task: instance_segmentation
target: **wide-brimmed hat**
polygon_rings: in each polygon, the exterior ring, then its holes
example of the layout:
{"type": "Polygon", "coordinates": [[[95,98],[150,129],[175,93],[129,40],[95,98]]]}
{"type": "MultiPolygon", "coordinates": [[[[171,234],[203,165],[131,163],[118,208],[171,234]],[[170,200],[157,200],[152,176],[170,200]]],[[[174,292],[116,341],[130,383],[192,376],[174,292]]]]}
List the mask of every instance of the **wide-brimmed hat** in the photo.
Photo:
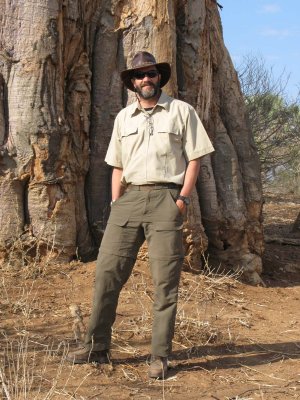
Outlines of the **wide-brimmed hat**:
{"type": "Polygon", "coordinates": [[[159,72],[161,76],[160,87],[163,87],[169,80],[171,73],[171,69],[170,64],[165,62],[161,63],[157,63],[154,57],[151,53],[145,51],[141,51],[136,53],[132,60],[131,67],[129,69],[122,71],[120,75],[123,82],[126,87],[132,91],[136,91],[131,81],[134,71],[142,68],[151,66],[155,66],[159,72]]]}

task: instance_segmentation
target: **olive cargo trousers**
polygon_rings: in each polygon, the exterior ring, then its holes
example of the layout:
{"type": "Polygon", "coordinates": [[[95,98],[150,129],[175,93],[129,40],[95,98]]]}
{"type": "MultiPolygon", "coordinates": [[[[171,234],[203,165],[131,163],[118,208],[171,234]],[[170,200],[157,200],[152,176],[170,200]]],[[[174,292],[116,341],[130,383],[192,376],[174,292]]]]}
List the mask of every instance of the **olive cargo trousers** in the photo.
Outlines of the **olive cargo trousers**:
{"type": "Polygon", "coordinates": [[[85,340],[85,347],[95,351],[109,349],[111,341],[111,329],[116,317],[116,310],[121,289],[130,276],[140,247],[146,238],[148,245],[149,261],[154,287],[153,322],[151,351],[153,355],[165,357],[170,354],[172,345],[177,307],[178,287],[183,259],[182,231],[183,217],[175,202],[180,189],[176,188],[172,189],[158,185],[152,189],[146,186],[133,186],[121,197],[112,204],[111,212],[99,251],[96,268],[95,288],[93,306],[88,330],[85,340]]]}

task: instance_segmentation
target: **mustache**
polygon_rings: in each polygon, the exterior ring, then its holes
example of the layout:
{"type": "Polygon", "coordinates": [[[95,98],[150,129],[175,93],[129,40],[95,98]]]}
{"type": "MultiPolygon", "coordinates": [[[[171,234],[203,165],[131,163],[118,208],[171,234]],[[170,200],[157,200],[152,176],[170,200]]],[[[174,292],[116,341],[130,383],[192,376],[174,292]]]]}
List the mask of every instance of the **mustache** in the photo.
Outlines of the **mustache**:
{"type": "Polygon", "coordinates": [[[150,86],[154,87],[155,89],[155,86],[152,82],[149,82],[142,84],[141,87],[150,86]]]}

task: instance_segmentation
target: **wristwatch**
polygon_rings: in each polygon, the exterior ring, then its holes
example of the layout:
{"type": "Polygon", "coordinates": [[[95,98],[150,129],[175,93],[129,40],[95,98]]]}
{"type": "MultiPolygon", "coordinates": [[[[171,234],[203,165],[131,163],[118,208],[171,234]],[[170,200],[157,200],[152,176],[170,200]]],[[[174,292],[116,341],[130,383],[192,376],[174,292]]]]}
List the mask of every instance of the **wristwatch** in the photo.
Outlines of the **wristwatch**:
{"type": "Polygon", "coordinates": [[[185,196],[179,195],[178,194],[177,200],[182,200],[187,207],[190,203],[190,198],[185,196]]]}

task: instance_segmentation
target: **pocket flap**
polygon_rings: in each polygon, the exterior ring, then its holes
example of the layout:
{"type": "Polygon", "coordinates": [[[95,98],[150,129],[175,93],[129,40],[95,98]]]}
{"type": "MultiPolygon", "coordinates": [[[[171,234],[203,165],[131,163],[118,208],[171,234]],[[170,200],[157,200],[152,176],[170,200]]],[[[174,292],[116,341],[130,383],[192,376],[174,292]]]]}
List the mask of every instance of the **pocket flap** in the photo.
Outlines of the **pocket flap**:
{"type": "Polygon", "coordinates": [[[126,226],[136,228],[140,226],[140,222],[138,221],[129,221],[128,217],[124,217],[117,215],[111,215],[108,221],[108,224],[111,224],[116,225],[122,227],[126,226]]]}
{"type": "Polygon", "coordinates": [[[180,230],[183,228],[183,224],[180,223],[175,221],[159,221],[161,222],[156,222],[154,225],[154,229],[157,231],[173,231],[180,230]]]}
{"type": "Polygon", "coordinates": [[[170,133],[176,135],[180,135],[180,130],[176,125],[168,124],[160,124],[160,125],[157,130],[158,133],[170,133]]]}
{"type": "Polygon", "coordinates": [[[123,137],[125,137],[139,133],[138,132],[138,128],[136,127],[125,127],[125,128],[121,135],[123,137]]]}
{"type": "Polygon", "coordinates": [[[109,224],[113,224],[118,226],[122,226],[122,227],[126,225],[128,221],[128,218],[123,216],[117,215],[115,215],[112,213],[107,223],[109,224]]]}

